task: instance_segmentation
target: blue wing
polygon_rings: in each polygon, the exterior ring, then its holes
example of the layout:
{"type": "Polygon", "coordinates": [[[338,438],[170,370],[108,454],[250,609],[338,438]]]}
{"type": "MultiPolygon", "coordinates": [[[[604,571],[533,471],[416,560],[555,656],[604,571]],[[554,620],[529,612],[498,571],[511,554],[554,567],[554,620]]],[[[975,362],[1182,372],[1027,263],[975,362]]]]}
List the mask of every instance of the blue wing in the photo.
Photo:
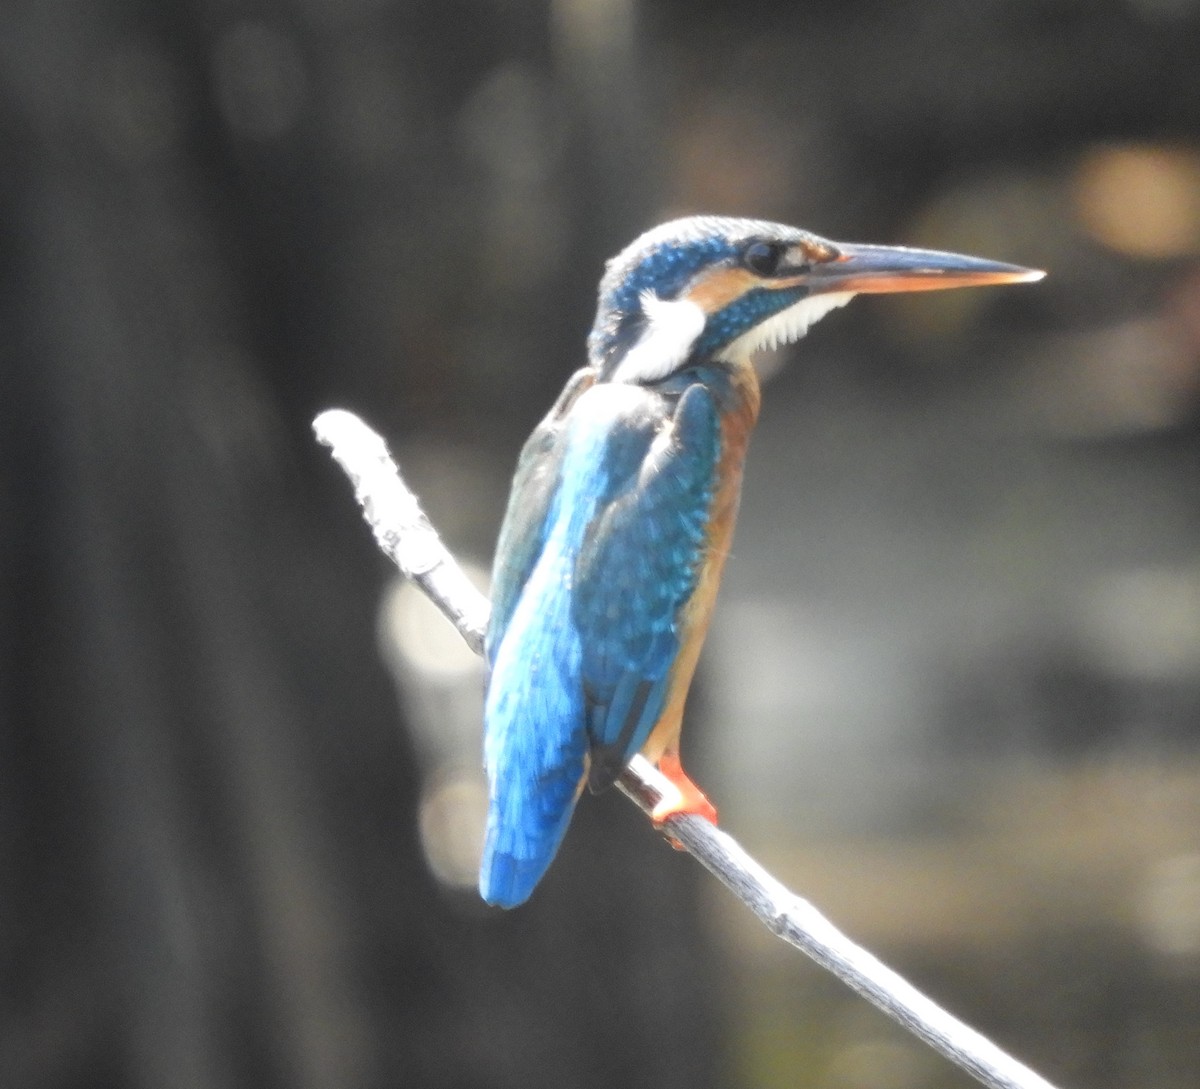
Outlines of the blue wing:
{"type": "Polygon", "coordinates": [[[606,785],[644,741],[662,709],[671,666],[679,648],[675,619],[694,589],[719,449],[719,420],[704,387],[692,386],[675,405],[663,396],[636,386],[605,384],[580,391],[532,437],[523,454],[498,549],[492,618],[487,641],[491,671],[485,711],[485,762],[490,780],[488,824],[479,886],[484,899],[507,907],[525,901],[551,861],[566,829],[592,753],[594,786],[606,785]]]}
{"type": "Polygon", "coordinates": [[[596,791],[611,785],[631,756],[641,749],[664,708],[672,667],[680,649],[678,614],[695,589],[703,552],[720,446],[720,418],[706,388],[693,384],[680,399],[669,428],[661,431],[646,455],[636,481],[608,504],[594,523],[577,564],[573,616],[578,629],[588,634],[582,645],[581,677],[584,682],[591,756],[589,786],[596,791]]]}
{"type": "Polygon", "coordinates": [[[593,385],[595,374],[591,368],[582,368],[570,378],[555,404],[539,424],[523,447],[514,476],[508,507],[497,544],[491,591],[491,608],[485,652],[489,666],[494,658],[495,646],[508,626],[519,596],[545,543],[550,505],[557,487],[563,456],[567,447],[564,434],[565,416],[583,391],[593,385]]]}

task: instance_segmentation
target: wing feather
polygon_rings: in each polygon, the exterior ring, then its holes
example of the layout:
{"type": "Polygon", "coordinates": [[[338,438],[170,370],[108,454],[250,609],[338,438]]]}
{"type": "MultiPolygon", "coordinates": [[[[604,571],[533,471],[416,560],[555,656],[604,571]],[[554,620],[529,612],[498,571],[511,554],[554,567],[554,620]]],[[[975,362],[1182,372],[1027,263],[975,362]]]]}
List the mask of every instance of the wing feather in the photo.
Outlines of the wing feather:
{"type": "Polygon", "coordinates": [[[609,503],[594,523],[576,568],[573,614],[576,627],[589,633],[581,648],[581,668],[588,702],[587,717],[592,754],[589,784],[594,791],[609,786],[631,755],[641,749],[663,710],[669,689],[671,670],[680,649],[679,614],[694,591],[703,559],[708,516],[719,455],[720,425],[716,407],[706,388],[694,384],[683,393],[668,427],[659,432],[648,451],[635,482],[609,503]]]}
{"type": "Polygon", "coordinates": [[[496,647],[508,626],[519,597],[545,544],[550,529],[549,518],[567,447],[565,429],[567,415],[579,397],[595,382],[595,371],[583,367],[570,378],[555,404],[526,441],[517,464],[508,505],[497,544],[491,591],[492,606],[485,647],[488,664],[493,661],[496,647]]]}

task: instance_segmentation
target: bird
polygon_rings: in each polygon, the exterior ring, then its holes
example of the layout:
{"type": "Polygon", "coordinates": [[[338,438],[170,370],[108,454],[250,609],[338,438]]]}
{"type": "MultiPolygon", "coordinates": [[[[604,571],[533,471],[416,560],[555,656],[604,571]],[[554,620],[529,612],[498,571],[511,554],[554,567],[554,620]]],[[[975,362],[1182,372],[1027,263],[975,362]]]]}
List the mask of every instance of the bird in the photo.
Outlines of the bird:
{"type": "Polygon", "coordinates": [[[1038,280],[1039,270],[936,250],[834,242],[800,229],[766,221],[709,215],[675,219],[643,234],[605,265],[585,366],[577,370],[521,450],[497,544],[492,577],[492,607],[485,637],[484,763],[488,781],[488,810],[478,888],[486,903],[509,909],[527,901],[554,858],[584,787],[596,793],[612,785],[629,759],[640,751],[675,785],[651,815],[660,826],[676,813],[696,813],[716,823],[716,809],[681,768],[680,738],[685,700],[710,620],[736,520],[747,444],[759,414],[760,390],[752,355],[800,339],[817,320],[858,294],[932,290],[1038,280]]]}

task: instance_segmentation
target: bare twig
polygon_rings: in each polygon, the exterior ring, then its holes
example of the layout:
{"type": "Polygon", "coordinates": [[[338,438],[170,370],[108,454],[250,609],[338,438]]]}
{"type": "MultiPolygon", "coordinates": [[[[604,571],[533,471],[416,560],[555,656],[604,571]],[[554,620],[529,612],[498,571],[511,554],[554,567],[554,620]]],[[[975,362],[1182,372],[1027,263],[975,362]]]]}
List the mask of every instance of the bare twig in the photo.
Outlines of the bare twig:
{"type": "Polygon", "coordinates": [[[393,561],[404,575],[413,580],[450,620],[474,652],[481,655],[490,606],[488,599],[470,582],[421,509],[418,500],[404,482],[382,438],[355,415],[345,410],[331,410],[321,413],[312,424],[318,441],[330,447],[333,455],[353,483],[357,499],[382,551],[393,561]]]}
{"type": "MultiPolygon", "coordinates": [[[[940,1007],[864,949],[845,936],[808,902],[788,890],[748,855],[735,840],[699,816],[681,815],[668,819],[664,830],[724,883],[774,934],[800,949],[905,1028],[991,1089],[1054,1089],[1051,1084],[940,1007]]],[[[357,417],[343,410],[323,412],[313,423],[317,438],[328,446],[354,484],[358,500],[381,548],[440,608],[476,652],[481,652],[490,603],[466,578],[407,488],[382,439],[357,417]]],[[[641,756],[634,756],[618,780],[619,787],[647,813],[674,787],[656,768],[641,756]]]]}

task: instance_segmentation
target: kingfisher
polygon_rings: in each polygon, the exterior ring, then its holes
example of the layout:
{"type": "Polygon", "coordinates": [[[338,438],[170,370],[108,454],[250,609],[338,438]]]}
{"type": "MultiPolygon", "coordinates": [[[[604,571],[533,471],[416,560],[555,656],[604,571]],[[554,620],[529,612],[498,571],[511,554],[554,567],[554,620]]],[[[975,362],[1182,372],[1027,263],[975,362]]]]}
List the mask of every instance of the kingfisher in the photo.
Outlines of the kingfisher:
{"type": "Polygon", "coordinates": [[[707,629],[736,521],[747,444],[759,413],[760,389],[751,358],[755,352],[796,341],[820,318],[858,294],[931,290],[1037,280],[1038,270],[940,251],[834,242],[786,225],[741,218],[698,216],[668,222],[642,235],[606,265],[585,366],[576,372],[522,449],[497,545],[485,652],[488,669],[483,745],[490,798],[479,884],[483,900],[509,909],[526,901],[554,858],[584,786],[597,793],[612,784],[632,755],[642,752],[677,788],[651,814],[657,824],[686,811],[716,821],[716,809],[682,770],[679,748],[684,705],[707,629]]]}

